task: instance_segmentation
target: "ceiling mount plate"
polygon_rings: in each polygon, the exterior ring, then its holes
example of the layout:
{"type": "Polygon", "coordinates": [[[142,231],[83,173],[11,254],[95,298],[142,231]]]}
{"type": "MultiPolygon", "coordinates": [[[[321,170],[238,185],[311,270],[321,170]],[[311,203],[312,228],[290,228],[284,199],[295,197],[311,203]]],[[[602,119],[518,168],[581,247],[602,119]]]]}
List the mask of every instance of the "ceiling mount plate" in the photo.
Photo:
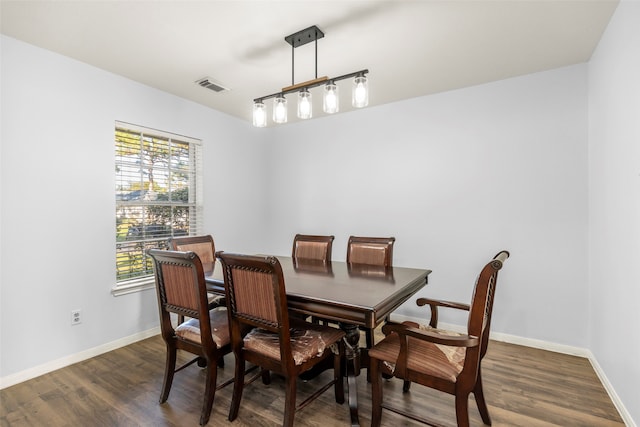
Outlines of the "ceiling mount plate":
{"type": "Polygon", "coordinates": [[[291,45],[294,48],[307,44],[307,43],[315,41],[324,37],[324,33],[315,25],[302,30],[285,37],[285,41],[291,45]]]}

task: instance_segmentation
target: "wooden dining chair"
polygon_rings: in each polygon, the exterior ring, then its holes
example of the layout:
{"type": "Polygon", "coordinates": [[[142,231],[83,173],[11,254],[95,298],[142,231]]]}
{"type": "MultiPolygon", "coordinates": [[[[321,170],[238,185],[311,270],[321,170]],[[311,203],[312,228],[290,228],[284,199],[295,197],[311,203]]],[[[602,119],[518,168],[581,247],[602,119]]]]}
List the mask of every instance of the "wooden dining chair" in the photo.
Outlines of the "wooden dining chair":
{"type": "Polygon", "coordinates": [[[389,267],[393,265],[393,246],[395,241],[395,237],[366,237],[350,236],[348,240],[346,262],[349,264],[364,264],[384,266],[389,267]]]}
{"type": "MultiPolygon", "coordinates": [[[[218,252],[217,255],[222,264],[230,322],[232,347],[236,360],[234,389],[228,421],[233,421],[238,415],[244,386],[245,362],[249,362],[262,368],[263,372],[274,372],[285,377],[285,393],[284,426],[292,426],[296,409],[301,409],[333,385],[336,402],[342,404],[344,400],[344,387],[341,372],[341,360],[344,354],[343,340],[345,333],[341,330],[289,317],[284,279],[281,266],[277,258],[269,256],[250,256],[218,252]],[[329,357],[333,358],[333,379],[296,407],[297,377],[329,357]]],[[[263,376],[263,381],[268,382],[268,376],[263,376]]]]}
{"type": "Polygon", "coordinates": [[[318,260],[326,263],[331,261],[332,251],[332,244],[334,240],[334,235],[328,235],[330,236],[296,234],[294,237],[292,251],[292,258],[295,260],[299,259],[310,260],[318,260]]]}
{"type": "Polygon", "coordinates": [[[180,252],[167,250],[149,249],[147,253],[153,260],[161,329],[161,333],[166,345],[166,361],[164,379],[160,399],[160,404],[167,401],[175,373],[180,371],[195,362],[204,359],[206,366],[206,373],[204,399],[200,417],[200,425],[205,425],[209,420],[216,390],[231,382],[230,381],[217,388],[217,362],[231,351],[228,317],[226,308],[220,307],[210,311],[207,294],[203,267],[199,257],[193,252],[180,252]],[[176,358],[178,349],[194,354],[195,358],[176,369],[176,358]],[[171,312],[190,318],[174,328],[170,318],[171,312]]]}
{"type": "MultiPolygon", "coordinates": [[[[212,265],[215,261],[215,246],[214,241],[211,235],[201,235],[199,236],[195,236],[173,237],[169,239],[168,243],[171,250],[184,252],[191,251],[197,254],[203,265],[212,265]]],[[[225,306],[224,297],[215,295],[210,293],[208,297],[210,309],[220,306],[225,306]]],[[[181,324],[184,320],[184,317],[179,316],[179,321],[181,324]]]]}
{"type": "MultiPolygon", "coordinates": [[[[296,234],[294,237],[292,251],[292,258],[296,271],[300,271],[299,266],[310,268],[314,266],[318,268],[318,270],[323,269],[330,272],[331,270],[332,244],[335,237],[332,235],[310,235],[296,234]]],[[[311,319],[313,323],[322,323],[326,325],[329,323],[325,320],[313,316],[311,319]]]]}
{"type": "Polygon", "coordinates": [[[372,387],[372,427],[381,425],[382,412],[383,408],[434,426],[430,421],[402,408],[396,407],[384,402],[382,375],[393,376],[404,380],[403,392],[408,392],[413,382],[454,395],[456,412],[457,426],[469,427],[468,404],[468,396],[473,391],[479,412],[484,423],[490,425],[491,421],[483,394],[481,364],[489,343],[489,334],[498,273],[509,256],[509,252],[501,251],[482,269],[476,281],[471,304],[466,304],[423,298],[416,300],[419,306],[430,305],[431,315],[429,326],[422,326],[413,322],[404,322],[400,324],[387,323],[383,328],[386,337],[369,351],[372,387]],[[437,329],[438,307],[445,307],[469,311],[466,335],[437,329]]]}
{"type": "Polygon", "coordinates": [[[195,236],[173,237],[169,239],[169,249],[176,251],[191,251],[197,254],[203,264],[215,262],[215,246],[214,241],[211,235],[198,235],[200,236],[195,236]]]}
{"type": "MultiPolygon", "coordinates": [[[[391,267],[393,264],[393,248],[396,237],[368,237],[350,236],[348,240],[346,262],[350,265],[354,264],[371,265],[385,267],[391,267]]],[[[359,328],[365,332],[366,344],[367,348],[372,348],[374,344],[374,330],[363,326],[359,328]]]]}

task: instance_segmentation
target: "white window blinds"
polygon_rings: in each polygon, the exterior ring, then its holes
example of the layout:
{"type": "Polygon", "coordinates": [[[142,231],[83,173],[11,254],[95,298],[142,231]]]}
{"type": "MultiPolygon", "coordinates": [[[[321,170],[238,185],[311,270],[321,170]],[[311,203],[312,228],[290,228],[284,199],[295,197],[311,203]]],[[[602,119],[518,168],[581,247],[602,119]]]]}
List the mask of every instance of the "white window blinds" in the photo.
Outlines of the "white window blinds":
{"type": "Polygon", "coordinates": [[[148,284],[152,281],[153,265],[145,250],[150,248],[166,248],[169,237],[200,234],[201,224],[201,162],[200,157],[201,141],[194,139],[116,121],[115,136],[116,260],[117,286],[130,287],[139,283],[148,284]]]}

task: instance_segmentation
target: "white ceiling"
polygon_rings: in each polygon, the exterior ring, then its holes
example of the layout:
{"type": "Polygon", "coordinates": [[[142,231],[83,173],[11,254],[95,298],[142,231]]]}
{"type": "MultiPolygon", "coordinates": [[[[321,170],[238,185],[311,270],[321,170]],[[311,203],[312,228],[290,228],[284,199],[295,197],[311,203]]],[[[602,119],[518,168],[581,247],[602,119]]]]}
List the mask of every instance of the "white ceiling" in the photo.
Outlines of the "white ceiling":
{"type": "MultiPolygon", "coordinates": [[[[341,1],[301,0],[292,1],[246,0],[222,1],[62,1],[1,1],[1,33],[50,50],[249,121],[253,99],[274,93],[291,84],[291,47],[283,37],[315,24],[326,34],[318,42],[318,76],[334,77],[363,69],[369,69],[370,105],[377,105],[579,63],[589,60],[617,5],[617,0],[451,0],[341,1]],[[232,90],[218,93],[201,87],[194,82],[206,75],[232,90]]],[[[314,78],[314,43],[295,48],[295,83],[314,78]]],[[[340,111],[350,111],[350,81],[342,81],[340,111]]],[[[314,90],[314,113],[322,115],[319,88],[314,90]]]]}

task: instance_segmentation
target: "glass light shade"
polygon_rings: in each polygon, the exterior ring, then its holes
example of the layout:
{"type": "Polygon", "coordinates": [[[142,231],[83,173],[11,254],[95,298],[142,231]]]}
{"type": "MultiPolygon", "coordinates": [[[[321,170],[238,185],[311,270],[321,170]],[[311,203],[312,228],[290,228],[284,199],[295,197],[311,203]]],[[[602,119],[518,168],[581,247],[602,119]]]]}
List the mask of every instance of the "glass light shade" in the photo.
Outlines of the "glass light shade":
{"type": "Polygon", "coordinates": [[[297,114],[300,119],[308,119],[312,117],[312,98],[311,93],[306,89],[304,89],[298,93],[298,107],[297,114]]]}
{"type": "Polygon", "coordinates": [[[265,127],[267,123],[267,112],[265,104],[260,101],[254,103],[253,108],[253,126],[258,127],[265,127]]]}
{"type": "Polygon", "coordinates": [[[360,108],[368,106],[368,82],[367,77],[363,76],[356,76],[353,81],[352,98],[352,103],[353,107],[360,108]]]}
{"type": "Polygon", "coordinates": [[[337,113],[339,110],[339,98],[338,87],[333,83],[328,83],[324,86],[323,107],[323,112],[330,114],[337,113]]]}
{"type": "Polygon", "coordinates": [[[280,124],[287,122],[287,102],[286,98],[282,95],[278,95],[274,100],[273,109],[273,121],[280,124]]]}

